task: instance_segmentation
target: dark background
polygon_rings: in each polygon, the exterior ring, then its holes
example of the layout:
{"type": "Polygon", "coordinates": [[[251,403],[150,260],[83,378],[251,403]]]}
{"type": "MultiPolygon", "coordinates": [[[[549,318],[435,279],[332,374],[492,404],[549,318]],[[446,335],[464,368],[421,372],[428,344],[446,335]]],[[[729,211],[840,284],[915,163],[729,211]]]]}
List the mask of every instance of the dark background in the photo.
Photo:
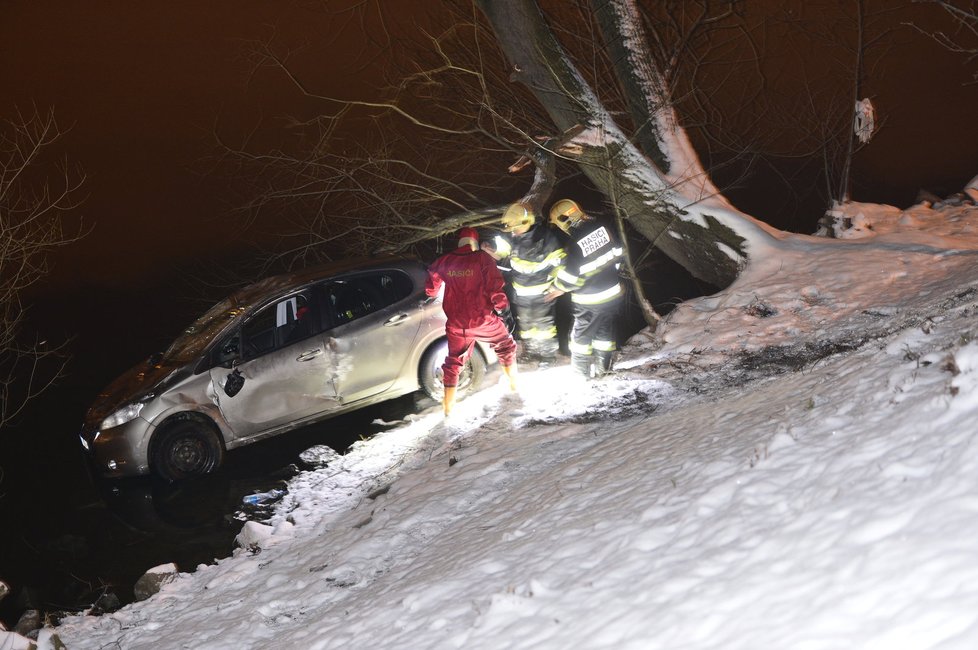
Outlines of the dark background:
{"type": "MultiPolygon", "coordinates": [[[[357,15],[337,9],[355,3],[273,2],[254,0],[171,1],[162,4],[124,0],[2,0],[0,14],[0,117],[12,117],[16,110],[53,109],[60,124],[68,130],[61,143],[67,157],[86,171],[85,201],[73,217],[91,231],[79,242],[57,252],[52,276],[42,289],[94,292],[173,285],[174,269],[196,270],[199,261],[253,253],[255,245],[271,241],[282,229],[274,213],[255,223],[239,211],[242,190],[210,166],[216,135],[235,145],[247,138],[270,146],[288,142],[285,115],[306,116],[323,104],[304,98],[277,70],[252,68],[248,43],[259,39],[291,53],[291,60],[320,94],[344,98],[375,98],[386,61],[399,57],[397,44],[379,46],[370,40],[378,26],[361,29],[357,15]]],[[[975,69],[960,55],[947,52],[923,36],[904,29],[867,87],[886,125],[857,158],[855,200],[908,206],[921,188],[944,194],[957,191],[978,172],[978,128],[973,115],[978,104],[978,85],[969,84],[975,69]]],[[[804,206],[802,216],[778,214],[781,204],[768,201],[781,181],[771,169],[761,167],[728,191],[738,206],[766,221],[798,223],[801,233],[825,205],[804,206]]],[[[773,27],[761,45],[786,67],[764,69],[773,93],[793,91],[792,79],[810,74],[795,63],[799,52],[813,49],[812,43],[779,38],[773,27]]],[[[387,32],[413,32],[413,21],[436,2],[386,3],[387,32]]],[[[839,3],[756,3],[748,6],[798,6],[799,13],[839,3]]],[[[727,108],[732,126],[755,107],[732,102],[727,108]]],[[[916,5],[913,15],[936,16],[937,9],[916,5]]],[[[800,179],[792,182],[799,193],[817,181],[800,179]]],[[[812,68],[826,53],[812,51],[812,68]]],[[[798,161],[782,161],[786,169],[798,161]]]]}
{"type": "MultiPolygon", "coordinates": [[[[224,290],[220,284],[274,243],[283,226],[274,213],[253,221],[240,212],[242,188],[212,167],[215,137],[274,146],[289,137],[282,130],[285,114],[308,115],[317,105],[304,97],[277,71],[252,67],[246,42],[263,40],[293,51],[293,60],[320,93],[343,98],[373,99],[387,60],[400,56],[397,46],[377,47],[353,14],[338,11],[342,4],[253,0],[171,0],[151,3],[128,0],[0,0],[0,118],[50,107],[66,132],[59,145],[69,161],[85,170],[84,201],[67,222],[88,234],[52,255],[52,274],[31,291],[31,332],[55,342],[66,341],[71,358],[64,378],[16,424],[0,432],[0,579],[24,583],[26,565],[44,565],[64,579],[73,569],[73,556],[96,558],[102,564],[80,580],[97,590],[99,581],[128,580],[137,566],[173,561],[176,553],[146,546],[130,524],[113,537],[117,518],[104,509],[107,500],[129,501],[142,513],[147,500],[179,514],[181,495],[153,493],[152,487],[136,485],[108,496],[89,479],[76,442],[85,406],[112,377],[160,348],[224,290]],[[120,563],[120,577],[107,574],[114,561],[120,563]]],[[[922,188],[943,196],[959,190],[978,172],[978,85],[970,84],[975,66],[906,30],[878,70],[868,90],[886,122],[883,130],[856,158],[854,200],[909,206],[922,188]]],[[[765,221],[810,233],[825,204],[794,204],[786,213],[785,191],[808,195],[814,181],[796,176],[806,162],[786,160],[754,168],[728,195],[737,206],[765,221]]],[[[213,510],[205,520],[154,534],[184,553],[188,562],[203,561],[233,537],[234,524],[224,519],[247,491],[262,485],[244,468],[210,489],[213,510]]],[[[814,68],[824,54],[770,30],[762,43],[784,67],[768,69],[772,84],[800,75],[793,62],[811,49],[814,68]]],[[[412,33],[421,11],[437,2],[385,2],[386,31],[412,33]]],[[[831,11],[839,3],[771,2],[780,11],[831,11]]],[[[936,9],[917,5],[913,10],[925,26],[936,9]]],[[[753,109],[733,102],[726,111],[732,118],[753,109]]],[[[346,421],[343,434],[361,434],[359,421],[346,421]]],[[[681,295],[690,289],[665,286],[661,295],[681,295]]],[[[257,472],[274,472],[274,463],[257,472]]]]}
{"type": "Polygon", "coordinates": [[[86,174],[81,207],[67,218],[67,225],[88,232],[81,240],[52,254],[52,274],[30,292],[29,332],[56,343],[66,341],[70,360],[63,378],[14,425],[0,430],[0,576],[14,591],[0,603],[0,621],[11,627],[25,609],[71,610],[91,604],[103,593],[131,601],[133,582],[148,568],[175,561],[183,572],[230,553],[240,522],[231,515],[242,507],[241,496],[273,487],[286,477],[299,452],[317,443],[341,447],[376,430],[366,415],[345,417],[321,427],[236,453],[219,476],[175,490],[144,479],[109,484],[91,480],[77,437],[86,407],[111,378],[164,346],[226,288],[221,285],[252,262],[259,247],[276,236],[277,222],[250,223],[237,211],[240,193],[225,176],[208,174],[217,132],[237,143],[253,130],[276,129],[285,113],[303,109],[298,93],[279,76],[252,69],[244,42],[260,38],[300,48],[313,37],[330,58],[317,60],[317,79],[352,96],[369,92],[362,70],[363,43],[347,20],[298,3],[257,0],[138,2],[126,0],[0,0],[0,119],[51,108],[65,133],[55,149],[86,174]]]}

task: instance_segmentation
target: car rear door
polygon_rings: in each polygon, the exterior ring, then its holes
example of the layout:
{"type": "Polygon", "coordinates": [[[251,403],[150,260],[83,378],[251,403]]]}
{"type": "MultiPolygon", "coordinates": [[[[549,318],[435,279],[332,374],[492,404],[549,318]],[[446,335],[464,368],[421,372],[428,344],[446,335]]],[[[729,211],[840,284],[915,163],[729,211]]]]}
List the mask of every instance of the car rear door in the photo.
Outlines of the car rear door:
{"type": "Polygon", "coordinates": [[[407,373],[417,374],[417,368],[407,367],[424,317],[418,303],[420,290],[408,274],[398,269],[384,269],[349,276],[329,281],[323,285],[327,318],[334,325],[326,336],[326,341],[337,362],[335,385],[339,397],[345,404],[376,395],[390,388],[395,380],[407,373]]]}

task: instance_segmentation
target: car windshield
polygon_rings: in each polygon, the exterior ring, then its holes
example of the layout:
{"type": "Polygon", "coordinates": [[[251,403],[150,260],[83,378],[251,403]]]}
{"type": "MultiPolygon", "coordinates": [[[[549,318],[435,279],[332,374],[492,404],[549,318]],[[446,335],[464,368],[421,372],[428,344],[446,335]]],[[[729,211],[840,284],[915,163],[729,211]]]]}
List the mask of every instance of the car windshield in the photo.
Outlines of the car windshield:
{"type": "Polygon", "coordinates": [[[170,346],[164,354],[163,360],[169,364],[185,363],[194,359],[199,356],[213,338],[225,329],[228,323],[238,317],[244,310],[237,300],[233,296],[225,299],[212,307],[204,314],[187,327],[183,331],[170,346]]]}
{"type": "Polygon", "coordinates": [[[277,292],[289,287],[292,281],[290,276],[279,276],[265,279],[239,290],[213,306],[184,330],[163,354],[163,361],[169,365],[182,364],[192,361],[198,357],[213,339],[226,329],[229,323],[244,314],[249,308],[277,292]]]}

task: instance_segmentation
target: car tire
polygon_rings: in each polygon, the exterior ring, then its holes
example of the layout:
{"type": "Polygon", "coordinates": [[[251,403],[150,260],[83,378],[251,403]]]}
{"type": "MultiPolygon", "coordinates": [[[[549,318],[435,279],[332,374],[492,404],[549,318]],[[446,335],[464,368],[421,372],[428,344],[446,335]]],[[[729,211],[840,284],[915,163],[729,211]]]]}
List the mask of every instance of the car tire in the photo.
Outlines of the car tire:
{"type": "MultiPolygon", "coordinates": [[[[430,347],[423,356],[419,369],[419,381],[424,392],[432,399],[438,402],[442,400],[444,393],[444,386],[442,382],[442,366],[448,350],[447,341],[443,339],[430,347]]],[[[459,398],[479,389],[487,372],[487,363],[481,351],[476,346],[463,368],[458,380],[457,394],[459,398]]]]}
{"type": "Polygon", "coordinates": [[[162,479],[171,482],[202,476],[213,472],[223,463],[224,447],[213,426],[196,419],[181,419],[165,425],[155,434],[152,442],[150,463],[152,471],[162,479]]]}

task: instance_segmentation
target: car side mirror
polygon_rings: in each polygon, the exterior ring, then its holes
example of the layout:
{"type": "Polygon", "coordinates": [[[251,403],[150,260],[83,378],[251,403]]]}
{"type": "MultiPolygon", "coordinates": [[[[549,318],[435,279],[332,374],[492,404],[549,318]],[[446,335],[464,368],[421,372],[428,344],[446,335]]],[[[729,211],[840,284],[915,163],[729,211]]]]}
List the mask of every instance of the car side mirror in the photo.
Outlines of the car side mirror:
{"type": "Polygon", "coordinates": [[[233,397],[240,392],[243,386],[245,379],[240,370],[236,369],[228,375],[227,375],[223,389],[225,393],[228,397],[233,397]]]}

